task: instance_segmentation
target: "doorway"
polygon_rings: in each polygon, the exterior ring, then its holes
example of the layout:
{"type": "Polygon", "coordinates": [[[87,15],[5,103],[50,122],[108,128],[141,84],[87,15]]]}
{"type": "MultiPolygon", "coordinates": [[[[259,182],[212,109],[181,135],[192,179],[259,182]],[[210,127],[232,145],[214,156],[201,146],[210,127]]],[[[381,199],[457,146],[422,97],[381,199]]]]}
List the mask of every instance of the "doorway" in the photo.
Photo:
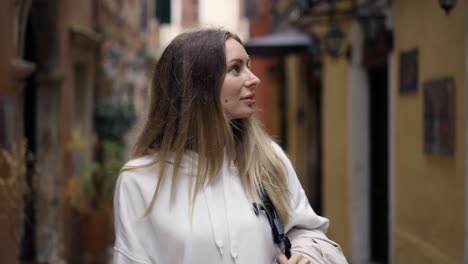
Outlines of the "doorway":
{"type": "MultiPolygon", "coordinates": [[[[36,233],[36,210],[34,200],[35,195],[33,186],[35,179],[35,163],[34,158],[36,151],[36,93],[37,91],[35,83],[36,74],[33,72],[26,81],[23,93],[23,118],[24,137],[26,140],[27,151],[29,158],[26,159],[26,178],[29,191],[25,194],[24,201],[24,215],[23,228],[21,242],[20,257],[22,261],[33,261],[36,257],[36,245],[35,241],[36,233]]],[[[24,47],[24,60],[30,62],[37,63],[36,46],[33,29],[32,30],[31,19],[27,19],[24,47]]]]}
{"type": "Polygon", "coordinates": [[[388,162],[389,155],[388,140],[388,133],[389,129],[388,124],[388,68],[387,64],[382,64],[368,69],[369,83],[369,134],[370,138],[369,151],[370,193],[369,191],[370,209],[370,255],[372,263],[386,264],[389,263],[389,210],[388,173],[389,169],[388,162]]]}

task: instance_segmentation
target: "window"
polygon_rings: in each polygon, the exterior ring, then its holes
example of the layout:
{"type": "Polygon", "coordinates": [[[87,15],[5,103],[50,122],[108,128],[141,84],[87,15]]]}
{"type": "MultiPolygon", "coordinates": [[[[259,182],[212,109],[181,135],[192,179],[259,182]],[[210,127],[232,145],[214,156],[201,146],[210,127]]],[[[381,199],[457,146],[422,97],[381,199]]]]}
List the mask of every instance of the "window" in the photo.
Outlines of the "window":
{"type": "Polygon", "coordinates": [[[155,15],[158,20],[160,24],[170,24],[171,22],[171,0],[156,0],[155,11],[155,15]]]}

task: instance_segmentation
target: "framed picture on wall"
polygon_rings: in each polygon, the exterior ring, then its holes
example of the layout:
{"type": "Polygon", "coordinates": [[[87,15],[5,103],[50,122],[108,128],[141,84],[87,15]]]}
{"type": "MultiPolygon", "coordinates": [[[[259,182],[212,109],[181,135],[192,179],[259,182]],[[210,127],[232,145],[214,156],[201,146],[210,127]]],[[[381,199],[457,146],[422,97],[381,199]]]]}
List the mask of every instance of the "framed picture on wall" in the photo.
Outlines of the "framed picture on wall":
{"type": "Polygon", "coordinates": [[[454,152],[454,145],[455,137],[454,124],[455,120],[454,113],[454,81],[452,77],[448,78],[429,80],[423,83],[424,95],[424,152],[431,154],[447,155],[451,156],[454,152]]]}
{"type": "Polygon", "coordinates": [[[399,90],[400,94],[411,93],[416,93],[418,86],[418,73],[419,69],[418,54],[418,50],[417,48],[409,50],[400,52],[399,59],[399,90]]]}

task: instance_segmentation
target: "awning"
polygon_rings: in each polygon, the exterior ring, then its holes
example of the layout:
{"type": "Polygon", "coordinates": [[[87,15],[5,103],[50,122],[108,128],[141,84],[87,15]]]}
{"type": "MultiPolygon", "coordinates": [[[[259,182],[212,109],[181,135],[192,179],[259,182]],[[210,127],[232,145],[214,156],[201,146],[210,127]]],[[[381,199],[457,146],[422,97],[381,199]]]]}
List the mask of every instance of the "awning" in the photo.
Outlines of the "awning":
{"type": "Polygon", "coordinates": [[[268,35],[254,38],[249,40],[244,43],[247,53],[253,56],[281,56],[286,55],[292,53],[299,53],[307,50],[311,52],[313,51],[316,44],[316,42],[311,35],[308,35],[300,31],[296,30],[287,30],[289,31],[277,32],[268,35]]]}

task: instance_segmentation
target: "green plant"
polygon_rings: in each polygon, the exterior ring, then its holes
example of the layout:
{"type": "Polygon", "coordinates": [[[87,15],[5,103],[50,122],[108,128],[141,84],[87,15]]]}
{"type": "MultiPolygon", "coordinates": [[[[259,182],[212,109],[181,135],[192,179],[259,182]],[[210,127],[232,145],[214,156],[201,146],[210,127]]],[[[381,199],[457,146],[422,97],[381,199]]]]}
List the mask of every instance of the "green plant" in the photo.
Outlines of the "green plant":
{"type": "MultiPolygon", "coordinates": [[[[125,103],[109,98],[101,98],[97,102],[94,108],[94,126],[97,137],[95,152],[95,159],[84,166],[77,177],[71,177],[67,190],[71,201],[72,206],[83,212],[99,210],[111,201],[116,180],[120,169],[124,162],[123,155],[125,146],[122,141],[122,136],[134,125],[136,118],[134,105],[131,103],[125,103]]],[[[71,147],[82,148],[83,145],[78,134],[69,144],[71,147]]]]}
{"type": "Polygon", "coordinates": [[[27,150],[26,140],[22,139],[20,142],[11,144],[10,148],[4,148],[0,145],[0,206],[3,208],[0,212],[0,218],[6,219],[9,226],[7,229],[11,231],[11,236],[15,241],[15,243],[19,241],[19,237],[20,235],[15,227],[16,226],[16,222],[24,216],[20,201],[29,193],[30,189],[27,183],[26,176],[27,170],[26,163],[31,154],[27,150]]]}
{"type": "Polygon", "coordinates": [[[132,103],[125,103],[117,102],[108,98],[101,98],[97,103],[94,109],[94,126],[99,137],[102,138],[118,139],[134,125],[136,119],[135,108],[132,103]]]}
{"type": "Polygon", "coordinates": [[[106,139],[101,142],[101,156],[99,161],[93,161],[83,167],[79,176],[77,177],[72,177],[68,187],[68,191],[70,195],[72,205],[79,210],[85,212],[93,210],[98,210],[110,202],[112,198],[114,188],[118,175],[120,169],[123,165],[124,161],[123,157],[124,145],[120,141],[113,139],[106,139]]]}

